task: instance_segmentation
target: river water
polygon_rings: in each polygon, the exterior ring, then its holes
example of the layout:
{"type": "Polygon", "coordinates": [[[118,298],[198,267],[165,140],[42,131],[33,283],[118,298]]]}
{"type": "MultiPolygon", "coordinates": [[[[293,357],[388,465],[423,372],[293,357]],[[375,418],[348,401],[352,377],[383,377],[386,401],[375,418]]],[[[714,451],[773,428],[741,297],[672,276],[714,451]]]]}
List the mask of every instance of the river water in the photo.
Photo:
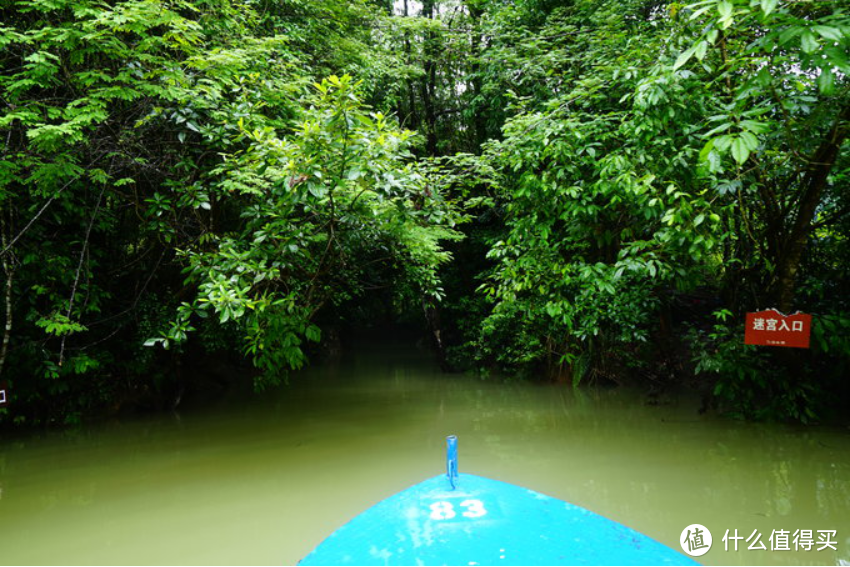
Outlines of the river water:
{"type": "Polygon", "coordinates": [[[246,399],[229,399],[167,415],[101,423],[0,441],[0,564],[294,564],[337,527],[378,500],[443,471],[445,435],[459,435],[460,470],[517,484],[578,504],[642,532],[678,550],[681,531],[693,522],[709,527],[715,540],[711,551],[697,559],[706,564],[846,564],[850,559],[850,430],[837,428],[748,424],[698,414],[695,400],[673,398],[651,407],[640,394],[622,389],[572,391],[565,387],[440,374],[427,356],[403,345],[383,345],[294,375],[289,386],[246,399]],[[787,551],[772,532],[812,530],[812,550],[796,549],[791,534],[787,551]],[[818,551],[819,530],[835,530],[835,548],[818,551]],[[724,551],[723,534],[756,536],[724,551]]]}

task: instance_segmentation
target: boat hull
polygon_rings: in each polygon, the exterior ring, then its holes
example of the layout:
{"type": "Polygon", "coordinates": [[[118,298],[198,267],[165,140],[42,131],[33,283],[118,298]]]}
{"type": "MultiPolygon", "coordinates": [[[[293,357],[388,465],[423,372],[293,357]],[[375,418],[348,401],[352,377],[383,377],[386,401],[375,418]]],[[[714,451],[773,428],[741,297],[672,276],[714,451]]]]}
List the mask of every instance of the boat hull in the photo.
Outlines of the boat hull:
{"type": "Polygon", "coordinates": [[[401,492],[373,506],[337,530],[301,561],[300,565],[698,565],[691,559],[636,531],[578,506],[517,486],[469,474],[460,474],[453,491],[445,475],[434,477],[401,492]]]}

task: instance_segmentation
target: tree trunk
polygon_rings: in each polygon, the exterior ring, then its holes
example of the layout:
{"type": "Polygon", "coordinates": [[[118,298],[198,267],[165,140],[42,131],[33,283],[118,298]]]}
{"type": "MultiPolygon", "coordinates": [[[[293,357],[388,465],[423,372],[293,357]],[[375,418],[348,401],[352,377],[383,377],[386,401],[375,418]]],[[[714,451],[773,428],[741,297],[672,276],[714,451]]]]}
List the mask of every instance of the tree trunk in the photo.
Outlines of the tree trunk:
{"type": "Polygon", "coordinates": [[[848,134],[848,121],[850,121],[850,105],[844,107],[836,122],[810,160],[802,181],[803,191],[796,217],[782,248],[777,264],[778,268],[775,297],[778,303],[779,310],[786,314],[791,312],[796,284],[796,276],[813,220],[829,175],[837,159],[842,145],[848,134]]]}
{"type": "MultiPolygon", "coordinates": [[[[413,130],[419,129],[420,123],[416,108],[416,104],[415,81],[408,77],[406,81],[408,96],[408,110],[407,117],[409,121],[406,118],[404,126],[413,130]]],[[[404,42],[405,60],[407,64],[412,64],[412,54],[410,36],[409,32],[405,32],[404,42]]],[[[409,17],[409,11],[408,0],[404,0],[403,7],[403,15],[405,18],[409,17]]]]}
{"type": "Polygon", "coordinates": [[[439,309],[435,301],[431,298],[423,296],[422,300],[424,312],[431,336],[432,341],[438,360],[439,366],[443,372],[451,372],[451,367],[448,362],[446,354],[445,346],[442,339],[439,309]]]}
{"type": "Polygon", "coordinates": [[[6,249],[8,240],[6,232],[5,211],[0,208],[0,235],[2,235],[2,244],[5,252],[2,256],[2,267],[6,277],[5,294],[5,324],[3,333],[2,346],[0,349],[0,376],[2,373],[6,359],[11,335],[13,320],[12,297],[14,269],[14,260],[11,256],[12,252],[6,249]]]}
{"type": "MultiPolygon", "coordinates": [[[[9,269],[6,270],[5,303],[6,314],[4,331],[2,343],[2,347],[0,347],[0,376],[2,373],[6,359],[11,335],[13,319],[12,318],[12,306],[13,272],[9,269]]],[[[4,260],[4,266],[8,263],[4,260]]]]}
{"type": "MultiPolygon", "coordinates": [[[[435,33],[428,31],[426,35],[423,51],[425,59],[424,66],[425,75],[421,83],[421,94],[423,101],[424,116],[426,135],[426,146],[428,155],[433,156],[437,155],[436,115],[434,106],[435,102],[436,80],[435,48],[434,44],[436,40],[435,33]]],[[[423,0],[422,14],[431,20],[434,16],[435,0],[423,0]]]]}
{"type": "Polygon", "coordinates": [[[475,4],[469,4],[472,29],[470,41],[472,58],[471,71],[472,79],[471,83],[473,95],[472,106],[476,148],[477,153],[487,138],[486,127],[486,116],[484,111],[486,107],[483,102],[483,81],[481,75],[481,65],[480,60],[482,35],[480,29],[480,22],[483,10],[475,4]]]}

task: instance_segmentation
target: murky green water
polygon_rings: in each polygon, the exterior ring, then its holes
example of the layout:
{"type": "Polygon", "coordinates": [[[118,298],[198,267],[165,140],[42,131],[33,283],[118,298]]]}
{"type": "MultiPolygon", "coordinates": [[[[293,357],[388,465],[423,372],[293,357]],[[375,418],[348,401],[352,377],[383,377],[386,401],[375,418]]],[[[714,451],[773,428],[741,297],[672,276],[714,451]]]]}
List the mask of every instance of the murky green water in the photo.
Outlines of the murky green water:
{"type": "Polygon", "coordinates": [[[443,470],[444,436],[460,436],[460,470],[514,483],[578,504],[630,526],[676,549],[682,528],[695,522],[707,526],[714,534],[714,547],[698,560],[707,564],[835,564],[850,560],[850,430],[741,424],[697,415],[693,401],[680,400],[664,406],[646,406],[642,397],[622,390],[574,393],[562,387],[501,383],[440,374],[423,355],[402,348],[365,351],[334,366],[317,367],[294,378],[291,386],[259,398],[147,419],[99,424],[79,431],[50,433],[25,439],[0,441],[0,564],[293,564],[338,526],[377,501],[443,470]],[[770,551],[772,530],[806,530],[836,530],[836,550],[812,551],[770,551]],[[747,537],[757,529],[767,550],[753,552],[742,539],[738,552],[724,551],[723,536],[727,528],[747,537]]]}

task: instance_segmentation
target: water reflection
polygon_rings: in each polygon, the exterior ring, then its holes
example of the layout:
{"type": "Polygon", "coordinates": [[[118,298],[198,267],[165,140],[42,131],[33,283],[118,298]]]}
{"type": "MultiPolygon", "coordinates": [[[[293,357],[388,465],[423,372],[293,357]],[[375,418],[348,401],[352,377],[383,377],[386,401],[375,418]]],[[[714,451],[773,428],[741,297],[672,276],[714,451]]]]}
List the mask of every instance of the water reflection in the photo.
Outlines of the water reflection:
{"type": "Polygon", "coordinates": [[[406,349],[360,351],[356,357],[294,376],[292,386],[266,396],[187,411],[182,416],[107,423],[71,432],[58,432],[0,444],[0,546],[3,563],[279,564],[295,562],[340,524],[382,498],[443,470],[444,435],[455,433],[460,437],[460,469],[522,485],[582,505],[675,547],[682,528],[693,523],[705,524],[714,534],[714,548],[699,559],[708,564],[836,564],[849,559],[850,438],[844,430],[743,424],[698,415],[694,400],[672,399],[668,405],[647,406],[639,392],[600,389],[575,393],[565,388],[440,375],[426,358],[406,349]],[[838,551],[724,551],[721,538],[727,529],[746,535],[758,529],[767,545],[771,530],[837,529],[838,551]]]}

